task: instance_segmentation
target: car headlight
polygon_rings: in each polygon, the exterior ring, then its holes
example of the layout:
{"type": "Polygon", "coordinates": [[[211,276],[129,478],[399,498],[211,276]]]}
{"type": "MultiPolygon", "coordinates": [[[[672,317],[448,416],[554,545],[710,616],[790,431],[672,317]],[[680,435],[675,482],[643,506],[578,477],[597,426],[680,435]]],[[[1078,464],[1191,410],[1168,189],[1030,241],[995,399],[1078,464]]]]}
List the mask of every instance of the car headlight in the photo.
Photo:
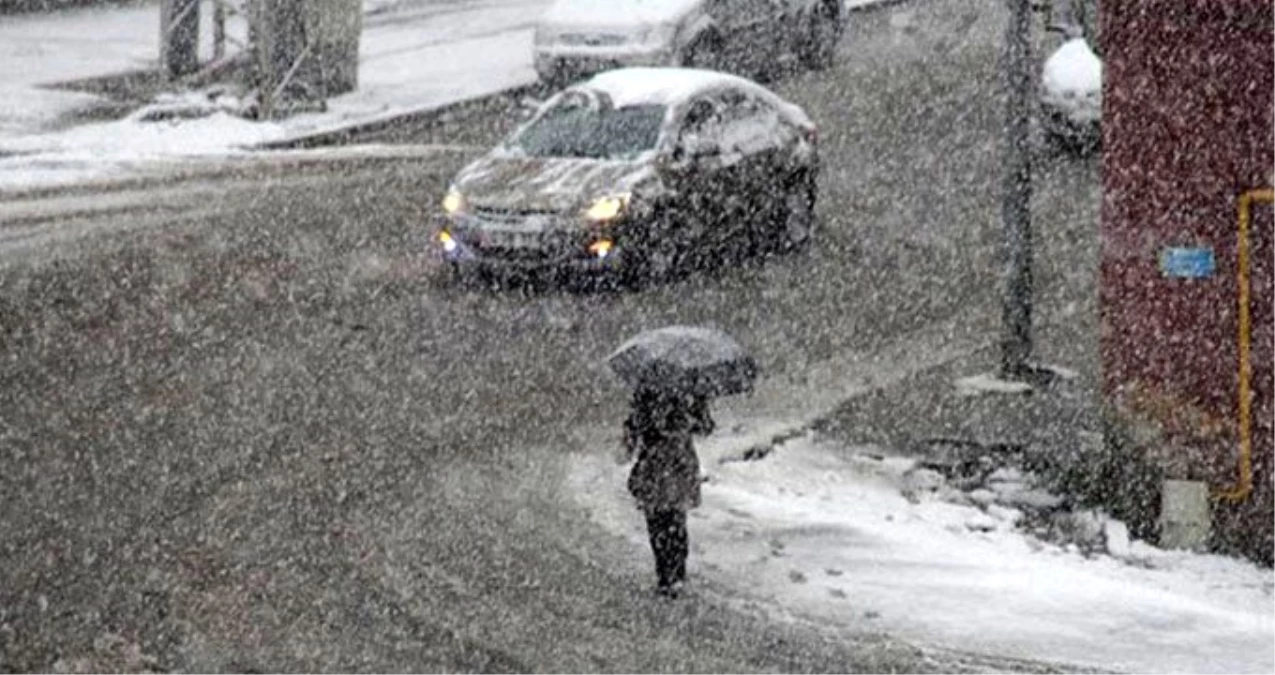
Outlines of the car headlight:
{"type": "Polygon", "coordinates": [[[463,210],[465,204],[463,195],[456,188],[450,188],[442,202],[442,206],[444,210],[448,215],[452,215],[463,210]]]}
{"type": "Polygon", "coordinates": [[[629,201],[629,195],[625,194],[606,196],[598,199],[586,210],[585,215],[589,220],[596,222],[605,222],[613,220],[620,216],[627,209],[629,201]]]}

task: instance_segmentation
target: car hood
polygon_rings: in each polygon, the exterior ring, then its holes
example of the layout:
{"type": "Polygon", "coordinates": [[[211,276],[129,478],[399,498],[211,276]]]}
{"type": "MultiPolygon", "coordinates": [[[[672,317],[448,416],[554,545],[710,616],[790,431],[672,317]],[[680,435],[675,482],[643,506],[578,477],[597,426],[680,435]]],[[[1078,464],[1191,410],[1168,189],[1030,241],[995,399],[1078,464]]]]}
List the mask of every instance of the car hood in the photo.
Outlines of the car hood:
{"type": "Polygon", "coordinates": [[[561,28],[582,27],[623,29],[676,22],[702,4],[703,0],[557,0],[541,17],[541,24],[561,28]]]}
{"type": "Polygon", "coordinates": [[[461,170],[453,184],[472,206],[506,210],[550,212],[565,212],[582,209],[599,197],[633,191],[654,175],[650,162],[565,158],[520,157],[492,154],[461,170]]]}

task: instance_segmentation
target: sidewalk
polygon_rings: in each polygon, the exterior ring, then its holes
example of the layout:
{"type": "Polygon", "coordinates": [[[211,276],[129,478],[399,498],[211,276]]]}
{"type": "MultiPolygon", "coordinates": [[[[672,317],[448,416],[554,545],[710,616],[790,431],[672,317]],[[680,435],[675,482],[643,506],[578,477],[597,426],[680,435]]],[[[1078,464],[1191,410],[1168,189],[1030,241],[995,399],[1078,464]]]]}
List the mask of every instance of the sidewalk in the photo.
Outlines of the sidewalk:
{"type": "Polygon", "coordinates": [[[1045,472],[1061,470],[1101,443],[1100,391],[1095,326],[1086,332],[1078,321],[1037,327],[1037,345],[1053,346],[1053,358],[1046,358],[1042,364],[1056,371],[1052,383],[1034,387],[998,380],[1000,349],[990,339],[980,349],[937,367],[915,372],[896,385],[882,387],[847,401],[818,426],[820,432],[847,444],[884,446],[941,465],[978,460],[980,456],[991,462],[1012,462],[1022,468],[1045,472]]]}
{"type": "MultiPolygon", "coordinates": [[[[155,108],[144,107],[114,121],[80,123],[91,109],[110,103],[102,96],[51,88],[47,85],[154,68],[157,49],[158,6],[152,3],[136,7],[79,10],[52,14],[0,18],[0,93],[9,105],[0,105],[0,190],[53,186],[127,173],[152,160],[176,157],[223,157],[247,153],[255,146],[381,121],[534,83],[536,77],[532,62],[532,25],[549,0],[477,0],[461,4],[451,0],[367,0],[358,90],[330,100],[326,111],[260,124],[230,114],[236,101],[226,96],[216,102],[201,94],[162,97],[155,108]],[[158,108],[207,107],[206,115],[193,119],[150,119],[158,108]],[[103,35],[101,43],[83,39],[88,33],[103,35]]],[[[241,41],[245,30],[241,20],[231,25],[230,34],[241,41]]]]}
{"type": "MultiPolygon", "coordinates": [[[[970,672],[1271,672],[1275,665],[1269,638],[1275,627],[1270,571],[1240,558],[1157,549],[1131,536],[1121,523],[1071,504],[1068,495],[1052,493],[1034,467],[1096,439],[1095,378],[1094,339],[1073,339],[1088,330],[1082,317],[1041,329],[1041,351],[1077,370],[1072,377],[1030,394],[995,391],[991,378],[965,379],[994,371],[998,354],[987,335],[969,329],[985,317],[930,328],[898,343],[907,347],[857,362],[821,364],[811,383],[766,385],[752,397],[725,398],[713,406],[720,431],[696,442],[707,479],[702,506],[690,514],[692,594],[763,611],[778,620],[805,623],[838,635],[885,635],[906,641],[939,660],[968,662],[970,672]],[[845,402],[829,415],[816,412],[838,395],[845,402]]],[[[628,469],[603,450],[617,444],[613,430],[598,429],[569,461],[567,487],[595,523],[629,543],[636,583],[647,583],[649,559],[643,522],[624,486],[628,469]]]]}

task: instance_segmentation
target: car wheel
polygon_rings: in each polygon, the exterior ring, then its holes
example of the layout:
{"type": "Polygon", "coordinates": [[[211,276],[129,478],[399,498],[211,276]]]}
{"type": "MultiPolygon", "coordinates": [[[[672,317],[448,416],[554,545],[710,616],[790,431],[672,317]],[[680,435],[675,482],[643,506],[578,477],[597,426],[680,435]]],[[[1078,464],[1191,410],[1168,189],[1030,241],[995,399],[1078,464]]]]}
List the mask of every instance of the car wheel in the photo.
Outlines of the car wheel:
{"type": "Polygon", "coordinates": [[[842,32],[839,22],[838,9],[834,3],[825,2],[816,9],[812,19],[805,46],[800,56],[804,64],[809,68],[816,70],[828,69],[834,63],[836,48],[842,32]]]}
{"type": "Polygon", "coordinates": [[[709,70],[719,70],[722,65],[722,44],[721,39],[716,33],[706,32],[699,35],[683,49],[680,60],[680,66],[687,68],[693,68],[709,70]]]}
{"type": "Polygon", "coordinates": [[[817,185],[810,175],[803,175],[794,181],[784,195],[780,211],[780,217],[775,220],[779,230],[774,233],[775,248],[782,252],[793,252],[806,248],[812,240],[816,223],[815,207],[817,198],[817,185]]]}

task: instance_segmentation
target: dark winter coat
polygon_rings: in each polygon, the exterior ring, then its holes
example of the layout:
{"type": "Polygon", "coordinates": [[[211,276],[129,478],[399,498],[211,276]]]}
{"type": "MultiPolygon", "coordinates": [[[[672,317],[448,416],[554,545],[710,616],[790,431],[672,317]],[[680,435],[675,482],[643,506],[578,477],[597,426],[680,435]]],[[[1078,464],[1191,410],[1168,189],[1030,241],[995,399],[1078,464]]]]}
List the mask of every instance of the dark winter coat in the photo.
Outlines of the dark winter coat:
{"type": "Polygon", "coordinates": [[[698,458],[693,446],[689,430],[682,429],[663,436],[652,443],[643,443],[637,450],[637,459],[628,477],[628,489],[643,510],[649,512],[657,510],[689,510],[700,505],[700,470],[698,458]]]}
{"type": "Polygon", "coordinates": [[[625,423],[625,443],[629,453],[638,458],[629,475],[628,488],[644,511],[675,509],[688,510],[700,504],[699,462],[690,435],[698,428],[702,429],[705,420],[694,421],[692,408],[684,397],[655,390],[635,391],[632,413],[625,423]]]}

